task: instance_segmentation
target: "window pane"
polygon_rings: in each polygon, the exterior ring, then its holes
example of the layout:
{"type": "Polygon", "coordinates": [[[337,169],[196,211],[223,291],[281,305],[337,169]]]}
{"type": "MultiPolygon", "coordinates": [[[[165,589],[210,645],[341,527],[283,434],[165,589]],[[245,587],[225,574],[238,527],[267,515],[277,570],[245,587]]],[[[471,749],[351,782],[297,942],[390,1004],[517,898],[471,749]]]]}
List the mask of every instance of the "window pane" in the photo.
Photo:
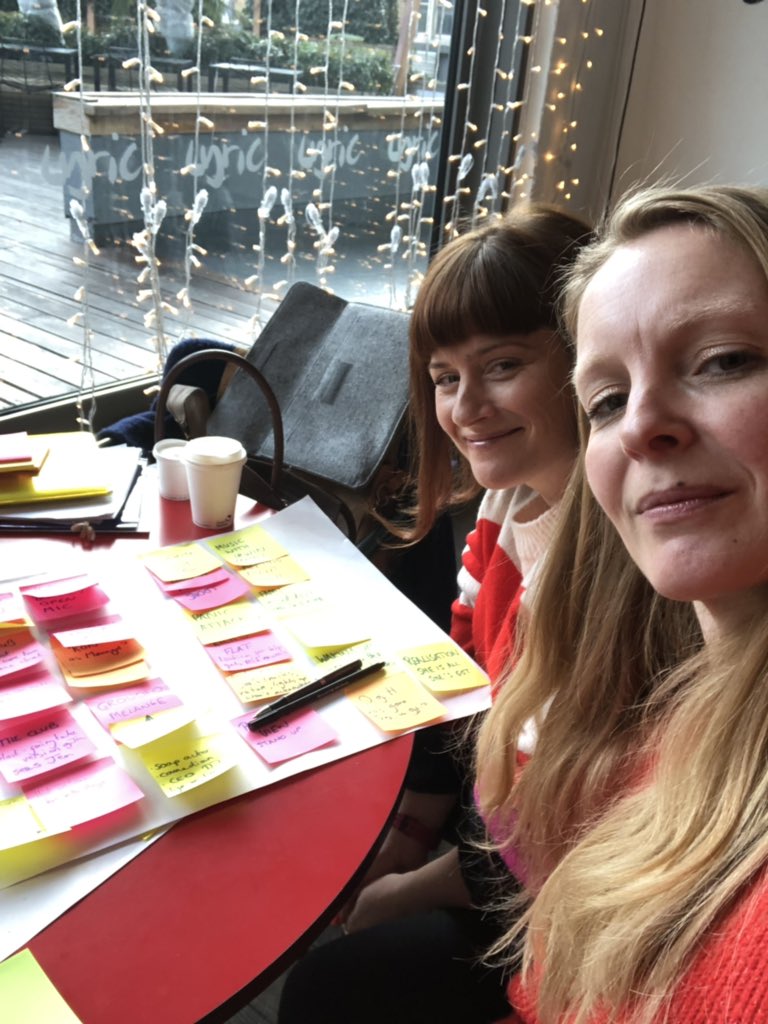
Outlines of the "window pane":
{"type": "MultiPolygon", "coordinates": [[[[177,31],[170,30],[172,3],[160,6],[167,36],[151,35],[151,56],[141,64],[135,26],[98,3],[88,14],[97,35],[83,35],[82,96],[78,88],[56,95],[51,113],[51,91],[77,72],[77,54],[55,45],[0,50],[4,127],[15,130],[0,146],[3,251],[0,268],[4,307],[1,321],[0,411],[157,372],[169,347],[183,336],[231,340],[247,347],[293,281],[312,281],[350,299],[404,308],[411,303],[426,265],[435,214],[444,200],[435,192],[445,110],[453,17],[451,6],[435,1],[411,4],[411,21],[396,0],[350,0],[345,23],[327,19],[328,2],[251,2],[239,11],[218,4],[218,28],[203,27],[199,64],[195,28],[183,11],[177,31]],[[151,103],[139,88],[139,73],[152,64],[151,103]],[[86,322],[92,368],[82,353],[86,322]],[[152,335],[164,340],[158,355],[152,335]]],[[[72,50],[78,32],[66,36],[72,50]]],[[[335,2],[334,19],[345,7],[335,2]]]]}

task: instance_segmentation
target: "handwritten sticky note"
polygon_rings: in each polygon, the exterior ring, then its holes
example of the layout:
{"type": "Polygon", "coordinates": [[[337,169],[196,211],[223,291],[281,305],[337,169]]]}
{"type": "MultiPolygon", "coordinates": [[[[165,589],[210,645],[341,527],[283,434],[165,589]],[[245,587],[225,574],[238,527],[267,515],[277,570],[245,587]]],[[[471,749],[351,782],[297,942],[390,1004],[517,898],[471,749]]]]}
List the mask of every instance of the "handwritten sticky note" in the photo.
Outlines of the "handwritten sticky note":
{"type": "Polygon", "coordinates": [[[133,639],[133,630],[129,623],[118,616],[110,616],[109,618],[95,622],[80,628],[56,631],[51,634],[59,644],[68,648],[112,644],[126,640],[133,639]]]}
{"type": "Polygon", "coordinates": [[[356,620],[355,616],[347,609],[343,609],[314,611],[310,614],[293,616],[285,622],[287,626],[302,645],[309,650],[329,651],[349,647],[371,638],[371,628],[356,620]]]}
{"type": "Polygon", "coordinates": [[[204,644],[212,644],[235,639],[267,629],[267,622],[262,610],[249,601],[238,601],[203,613],[190,616],[190,621],[199,640],[204,644]]]}
{"type": "Polygon", "coordinates": [[[410,649],[399,653],[400,658],[433,693],[447,693],[463,691],[488,685],[489,679],[472,660],[456,646],[448,642],[441,642],[410,649]]]}
{"type": "Polygon", "coordinates": [[[296,669],[280,664],[235,672],[226,675],[226,681],[243,704],[265,701],[295,690],[309,682],[308,676],[296,669]]]}
{"type": "Polygon", "coordinates": [[[59,664],[66,669],[68,673],[74,676],[86,676],[104,672],[108,672],[134,664],[142,659],[144,650],[140,643],[134,639],[121,640],[105,643],[65,647],[54,637],[51,644],[52,650],[59,664]]]}
{"type": "Polygon", "coordinates": [[[276,541],[261,526],[253,525],[243,529],[214,538],[208,541],[211,548],[227,562],[236,567],[249,566],[288,554],[284,547],[276,541]]]}
{"type": "Polygon", "coordinates": [[[140,685],[124,688],[117,691],[87,698],[85,702],[102,726],[108,728],[118,722],[139,718],[182,705],[182,700],[160,679],[152,679],[140,685]]]}
{"type": "Polygon", "coordinates": [[[17,673],[39,666],[43,659],[44,649],[28,629],[15,632],[6,632],[0,633],[0,678],[5,679],[17,673]]]}
{"type": "Polygon", "coordinates": [[[161,549],[141,556],[146,566],[160,581],[167,582],[186,580],[199,576],[221,566],[219,560],[203,545],[192,542],[161,549]]]}
{"type": "Polygon", "coordinates": [[[406,730],[435,721],[443,717],[445,712],[441,704],[426,690],[406,674],[386,671],[367,684],[350,688],[346,693],[348,697],[355,705],[377,728],[386,733],[406,730]]]}
{"type": "Polygon", "coordinates": [[[36,622],[46,622],[71,615],[76,615],[95,610],[107,604],[109,599],[105,592],[89,577],[85,575],[41,584],[23,586],[19,589],[23,595],[32,615],[36,622]]]}
{"type": "Polygon", "coordinates": [[[28,619],[17,594],[10,592],[0,593],[0,630],[7,629],[13,629],[17,630],[22,626],[28,624],[28,619]]]}
{"type": "Polygon", "coordinates": [[[255,590],[267,590],[309,580],[309,575],[291,555],[284,556],[241,569],[240,574],[255,590]]]}
{"type": "Polygon", "coordinates": [[[227,572],[225,579],[199,588],[177,592],[172,595],[178,603],[191,612],[197,613],[227,605],[248,593],[250,588],[246,581],[227,572]]]}
{"type": "Polygon", "coordinates": [[[19,677],[13,684],[0,687],[0,721],[31,715],[44,710],[61,706],[70,702],[71,697],[60,683],[44,669],[37,670],[33,669],[19,677]]]}
{"type": "Polygon", "coordinates": [[[198,736],[190,729],[180,731],[140,749],[140,755],[148,771],[166,796],[175,797],[208,782],[234,767],[235,759],[230,746],[221,735],[198,736]]]}
{"type": "Polygon", "coordinates": [[[191,707],[182,705],[138,718],[115,723],[109,728],[114,740],[131,749],[137,749],[175,732],[191,724],[195,719],[195,712],[191,707]]]}
{"type": "Polygon", "coordinates": [[[233,573],[222,565],[217,568],[194,578],[165,582],[156,578],[157,586],[166,594],[174,594],[188,590],[199,589],[219,583],[231,578],[233,573]]]}
{"type": "Polygon", "coordinates": [[[77,676],[72,675],[62,668],[62,674],[68,687],[72,689],[99,689],[119,687],[132,683],[138,683],[150,677],[151,673],[151,668],[146,660],[141,659],[128,665],[109,671],[77,676]]]}
{"type": "Polygon", "coordinates": [[[235,641],[206,647],[206,651],[222,672],[235,672],[291,660],[291,654],[276,638],[272,632],[265,632],[254,636],[241,638],[235,641]]]}
{"type": "Polygon", "coordinates": [[[313,664],[322,669],[324,674],[347,664],[352,660],[359,659],[366,664],[388,660],[388,656],[377,643],[369,641],[345,648],[316,651],[312,651],[310,656],[313,664]]]}
{"type": "Polygon", "coordinates": [[[48,829],[58,826],[72,828],[84,822],[94,820],[136,802],[144,797],[144,793],[129,775],[110,758],[103,758],[83,765],[76,766],[47,780],[23,786],[24,792],[39,817],[48,829]]]}
{"type": "Polygon", "coordinates": [[[234,724],[247,743],[252,746],[264,761],[271,765],[280,763],[334,742],[338,739],[337,734],[318,713],[310,709],[301,711],[256,731],[249,730],[247,724],[253,717],[253,713],[249,712],[235,719],[234,724]]]}
{"type": "Polygon", "coordinates": [[[330,607],[330,603],[318,588],[310,580],[259,593],[258,598],[259,604],[268,609],[280,618],[285,618],[290,616],[325,607],[330,607]]]}
{"type": "Polygon", "coordinates": [[[39,775],[80,759],[92,753],[95,748],[78,723],[66,708],[61,708],[27,718],[11,726],[5,726],[0,731],[0,772],[7,782],[16,782],[39,775]]]}
{"type": "Polygon", "coordinates": [[[0,850],[7,850],[51,835],[37,816],[32,806],[23,794],[12,798],[0,801],[0,850]]]}
{"type": "Polygon", "coordinates": [[[31,1024],[38,1021],[47,1024],[80,1024],[80,1020],[69,1007],[37,962],[29,949],[25,949],[0,963],[0,1004],[3,1008],[3,1024],[31,1024]]]}

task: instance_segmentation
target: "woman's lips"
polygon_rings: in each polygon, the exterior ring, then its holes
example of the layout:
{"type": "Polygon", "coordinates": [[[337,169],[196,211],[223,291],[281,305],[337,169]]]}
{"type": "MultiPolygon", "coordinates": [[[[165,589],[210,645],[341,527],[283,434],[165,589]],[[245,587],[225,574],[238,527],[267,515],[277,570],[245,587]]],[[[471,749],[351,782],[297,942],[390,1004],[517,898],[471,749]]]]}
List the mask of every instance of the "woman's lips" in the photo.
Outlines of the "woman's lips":
{"type": "Polygon", "coordinates": [[[477,437],[463,436],[464,443],[468,445],[481,445],[505,438],[522,430],[521,426],[477,437]]]}
{"type": "Polygon", "coordinates": [[[655,518],[667,515],[683,515],[716,502],[728,496],[731,492],[721,487],[709,485],[694,487],[677,487],[651,492],[642,498],[637,505],[637,513],[641,515],[648,514],[655,518]]]}

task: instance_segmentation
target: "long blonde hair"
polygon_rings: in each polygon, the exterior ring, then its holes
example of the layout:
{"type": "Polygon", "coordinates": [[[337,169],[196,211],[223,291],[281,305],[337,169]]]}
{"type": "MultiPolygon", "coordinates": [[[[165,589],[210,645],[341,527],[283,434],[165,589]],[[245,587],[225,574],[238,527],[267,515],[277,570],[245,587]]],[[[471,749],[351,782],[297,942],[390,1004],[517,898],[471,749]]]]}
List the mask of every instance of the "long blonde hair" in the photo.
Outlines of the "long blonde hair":
{"type": "MultiPolygon", "coordinates": [[[[727,640],[703,648],[692,606],[658,597],[630,559],[615,531],[590,493],[579,461],[565,499],[561,527],[544,565],[520,657],[480,732],[476,753],[482,810],[510,833],[526,868],[531,905],[497,947],[509,949],[527,925],[525,963],[536,966],[538,1011],[542,1021],[586,1022],[600,1009],[613,1019],[630,1006],[633,1020],[650,1021],[671,995],[702,936],[768,858],[768,638],[763,617],[727,640]],[[539,721],[535,755],[521,773],[515,767],[516,738],[531,717],[539,721]]],[[[626,199],[609,219],[597,242],[578,258],[566,289],[565,322],[574,325],[580,298],[592,275],[618,246],[663,225],[683,221],[702,224],[744,245],[768,274],[768,191],[723,187],[693,190],[647,189],[626,199]]]]}

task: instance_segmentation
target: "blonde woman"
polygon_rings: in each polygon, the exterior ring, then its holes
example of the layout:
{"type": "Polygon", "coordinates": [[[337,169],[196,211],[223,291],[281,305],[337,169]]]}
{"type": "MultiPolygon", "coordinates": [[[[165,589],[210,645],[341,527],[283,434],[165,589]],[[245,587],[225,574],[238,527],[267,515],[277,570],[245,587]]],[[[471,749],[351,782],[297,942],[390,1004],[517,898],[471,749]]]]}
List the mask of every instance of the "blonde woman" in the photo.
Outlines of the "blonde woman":
{"type": "MultiPolygon", "coordinates": [[[[497,839],[528,891],[524,970],[510,985],[513,1020],[540,1024],[622,1021],[676,1024],[760,1024],[768,1014],[768,190],[714,187],[684,190],[653,187],[620,202],[595,244],[580,254],[564,295],[566,320],[576,345],[575,387],[584,415],[583,463],[564,502],[562,526],[542,574],[522,656],[485,723],[478,745],[478,783],[482,807],[497,839]],[[522,766],[513,740],[532,717],[540,727],[535,754],[522,766]]],[[[522,933],[517,923],[499,945],[510,948],[522,933]]]]}

